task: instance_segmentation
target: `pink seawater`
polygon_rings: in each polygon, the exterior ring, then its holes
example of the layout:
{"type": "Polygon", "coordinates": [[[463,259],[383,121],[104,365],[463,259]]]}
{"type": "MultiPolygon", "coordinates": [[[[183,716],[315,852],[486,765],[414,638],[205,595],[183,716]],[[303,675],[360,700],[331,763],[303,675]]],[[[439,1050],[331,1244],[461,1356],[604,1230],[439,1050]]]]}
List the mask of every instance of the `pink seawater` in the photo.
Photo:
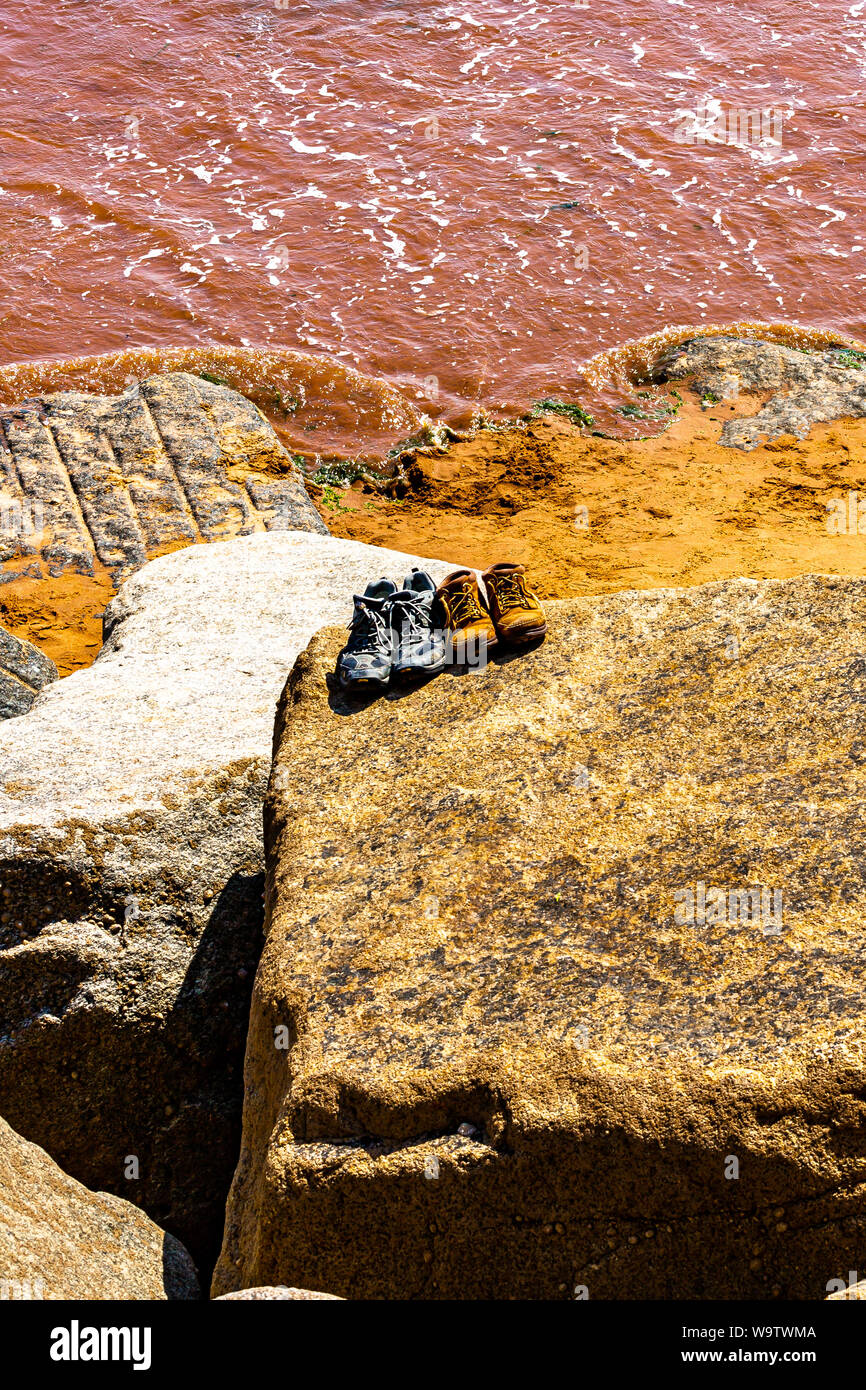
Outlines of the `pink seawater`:
{"type": "MultiPolygon", "coordinates": [[[[476,407],[513,411],[544,395],[605,397],[631,365],[629,350],[586,362],[625,341],[655,334],[637,357],[665,339],[665,328],[763,320],[857,337],[863,334],[866,3],[776,0],[745,4],[660,0],[566,3],[553,0],[283,3],[279,0],[34,0],[2,18],[0,169],[3,287],[0,327],[2,362],[2,393],[73,383],[113,388],[132,375],[176,362],[209,370],[257,394],[291,439],[311,452],[377,450],[417,425],[421,409],[464,424],[476,407]]],[[[792,341],[822,340],[807,330],[792,341]]]]}

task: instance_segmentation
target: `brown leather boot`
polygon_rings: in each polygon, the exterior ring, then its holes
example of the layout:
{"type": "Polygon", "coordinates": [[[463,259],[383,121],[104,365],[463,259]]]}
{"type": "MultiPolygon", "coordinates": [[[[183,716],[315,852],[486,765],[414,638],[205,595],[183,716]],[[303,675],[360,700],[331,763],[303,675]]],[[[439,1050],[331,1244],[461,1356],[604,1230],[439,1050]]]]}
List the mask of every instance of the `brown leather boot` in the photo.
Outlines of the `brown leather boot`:
{"type": "Polygon", "coordinates": [[[452,660],[457,664],[482,665],[486,654],[498,646],[496,631],[485,601],[479,589],[475,573],[468,569],[459,569],[445,578],[436,591],[445,616],[445,622],[451,633],[452,660]]]}
{"type": "Polygon", "coordinates": [[[501,562],[494,565],[482,575],[487,592],[489,610],[499,638],[503,641],[515,645],[528,642],[546,633],[546,617],[539,598],[526,584],[526,572],[523,566],[506,562],[501,562]]]}

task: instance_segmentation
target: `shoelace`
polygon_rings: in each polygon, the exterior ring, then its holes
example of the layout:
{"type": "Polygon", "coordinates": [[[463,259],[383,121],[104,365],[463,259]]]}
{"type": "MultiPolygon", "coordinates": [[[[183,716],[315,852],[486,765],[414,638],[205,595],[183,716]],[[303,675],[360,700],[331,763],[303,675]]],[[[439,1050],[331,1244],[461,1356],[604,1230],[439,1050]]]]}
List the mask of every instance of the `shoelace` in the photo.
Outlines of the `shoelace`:
{"type": "Polygon", "coordinates": [[[495,578],[494,585],[501,608],[512,602],[517,606],[524,606],[528,601],[523,587],[522,576],[514,574],[504,574],[495,578]]]}
{"type": "Polygon", "coordinates": [[[455,625],[464,622],[470,622],[476,619],[482,619],[486,616],[481,608],[475,591],[472,586],[467,584],[456,592],[451,601],[451,608],[452,618],[455,625]]]}
{"type": "Polygon", "coordinates": [[[392,604],[392,625],[397,628],[403,641],[409,639],[415,641],[422,640],[429,632],[429,625],[424,622],[425,610],[418,599],[395,600],[392,604]]]}
{"type": "Polygon", "coordinates": [[[355,614],[349,628],[351,634],[346,650],[355,652],[374,651],[379,646],[389,644],[390,636],[383,614],[378,610],[369,608],[365,605],[357,605],[355,614]]]}

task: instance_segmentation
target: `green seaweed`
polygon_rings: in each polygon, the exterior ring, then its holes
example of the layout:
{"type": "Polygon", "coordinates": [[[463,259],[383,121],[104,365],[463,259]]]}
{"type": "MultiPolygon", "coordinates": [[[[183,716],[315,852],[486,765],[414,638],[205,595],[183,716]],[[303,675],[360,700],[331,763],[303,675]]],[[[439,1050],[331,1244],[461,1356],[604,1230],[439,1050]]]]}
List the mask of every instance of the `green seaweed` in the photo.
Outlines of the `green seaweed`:
{"type": "Polygon", "coordinates": [[[200,371],[198,374],[200,378],[205,380],[212,384],[229,387],[231,383],[226,379],[207,371],[200,371]]]}
{"type": "Polygon", "coordinates": [[[324,486],[321,500],[323,505],[335,510],[350,510],[343,505],[339,492],[333,486],[324,486]]]}
{"type": "Polygon", "coordinates": [[[834,350],[834,355],[837,362],[841,365],[852,368],[862,369],[866,368],[866,353],[855,349],[844,348],[834,350]]]}
{"type": "Polygon", "coordinates": [[[350,486],[366,471],[364,466],[356,460],[338,460],[327,463],[320,464],[312,479],[315,484],[330,488],[336,487],[344,489],[350,486]]]}
{"type": "MultiPolygon", "coordinates": [[[[677,404],[671,405],[663,401],[655,401],[656,408],[652,410],[646,410],[634,402],[629,402],[618,408],[618,413],[629,419],[652,420],[658,421],[669,420],[678,413],[682,403],[682,398],[675,392],[667,393],[676,399],[677,404]]],[[[635,393],[640,397],[647,399],[652,399],[651,393],[642,391],[635,393]]]]}
{"type": "Polygon", "coordinates": [[[538,417],[543,414],[552,413],[564,416],[574,424],[589,427],[595,425],[594,417],[576,402],[565,402],[551,398],[545,398],[534,402],[530,418],[538,417]]]}
{"type": "Polygon", "coordinates": [[[407,450],[420,448],[429,445],[431,441],[431,431],[429,425],[413,435],[404,438],[399,441],[388,450],[385,457],[390,460],[396,458],[407,450]]]}

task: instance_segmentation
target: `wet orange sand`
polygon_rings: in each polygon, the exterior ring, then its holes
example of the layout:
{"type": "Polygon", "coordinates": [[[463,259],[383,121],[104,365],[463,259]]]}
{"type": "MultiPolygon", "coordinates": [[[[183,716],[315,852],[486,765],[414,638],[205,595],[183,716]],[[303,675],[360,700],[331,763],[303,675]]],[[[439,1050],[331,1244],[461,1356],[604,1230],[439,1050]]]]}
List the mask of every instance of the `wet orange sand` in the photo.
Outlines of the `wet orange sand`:
{"type": "Polygon", "coordinates": [[[37,646],[53,660],[61,676],[91,664],[102,645],[102,614],[114,591],[110,573],[96,564],[93,578],[69,572],[59,576],[18,580],[0,586],[0,626],[37,646]]]}
{"type": "MultiPolygon", "coordinates": [[[[507,433],[486,433],[437,457],[418,456],[409,469],[411,489],[403,501],[387,502],[357,483],[346,493],[315,489],[318,504],[333,534],[480,567],[502,558],[526,564],[544,597],[566,597],[624,589],[692,585],[732,576],[785,577],[811,571],[859,574],[866,568],[866,537],[828,534],[826,501],[859,490],[866,499],[866,422],[844,420],[814,428],[806,441],[784,438],[747,453],[718,445],[717,438],[733,407],[723,404],[704,411],[692,396],[667,432],[652,440],[625,443],[586,436],[554,415],[507,433]]],[[[754,414],[761,401],[739,397],[737,415],[754,414]]]]}
{"type": "MultiPolygon", "coordinates": [[[[840,421],[814,428],[807,440],[781,439],[746,453],[716,443],[731,405],[702,409],[689,391],[682,411],[666,433],[651,440],[624,442],[589,437],[555,415],[500,432],[485,432],[436,455],[417,454],[408,468],[408,490],[404,498],[391,502],[361,482],[346,490],[311,488],[317,505],[334,535],[482,568],[500,558],[525,563],[542,597],[567,597],[622,589],[693,585],[733,576],[784,577],[812,571],[859,575],[866,570],[866,536],[829,534],[826,501],[856,491],[866,500],[866,421],[840,421]]],[[[0,624],[46,651],[64,675],[89,664],[100,650],[102,613],[113,592],[109,572],[98,571],[93,579],[69,573],[56,578],[30,579],[0,586],[0,624]]],[[[752,414],[761,401],[740,397],[737,414],[752,414]]]]}

